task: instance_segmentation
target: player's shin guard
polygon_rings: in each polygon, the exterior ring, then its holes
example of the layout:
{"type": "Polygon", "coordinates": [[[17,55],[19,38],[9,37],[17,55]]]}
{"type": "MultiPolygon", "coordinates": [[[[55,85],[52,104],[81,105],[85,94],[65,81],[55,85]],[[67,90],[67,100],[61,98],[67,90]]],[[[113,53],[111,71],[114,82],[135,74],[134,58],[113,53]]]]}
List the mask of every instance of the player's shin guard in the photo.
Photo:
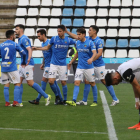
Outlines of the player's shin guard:
{"type": "Polygon", "coordinates": [[[4,97],[6,102],[9,102],[9,87],[4,87],[4,97]]]}
{"type": "Polygon", "coordinates": [[[37,83],[34,83],[32,87],[33,88],[45,98],[48,98],[48,96],[43,90],[37,83]]]}
{"type": "Polygon", "coordinates": [[[85,84],[83,95],[83,97],[82,101],[87,102],[87,100],[90,90],[90,84],[85,84]]]}
{"type": "Polygon", "coordinates": [[[62,89],[65,102],[67,99],[67,85],[63,86],[62,85],[62,89]]]}
{"type": "Polygon", "coordinates": [[[50,86],[56,97],[57,96],[58,96],[57,88],[55,82],[52,86],[51,84],[50,86]]]}
{"type": "MultiPolygon", "coordinates": [[[[41,81],[41,87],[45,93],[47,83],[43,81],[41,81]]],[[[38,103],[41,98],[42,96],[39,92],[38,95],[36,99],[36,100],[38,103]]]]}
{"type": "Polygon", "coordinates": [[[60,89],[56,81],[55,82],[55,83],[58,95],[60,97],[60,101],[64,101],[63,100],[60,89]]]}
{"type": "Polygon", "coordinates": [[[76,102],[78,94],[79,94],[79,86],[75,86],[74,88],[73,95],[73,101],[76,102]]]}
{"type": "Polygon", "coordinates": [[[114,89],[112,85],[108,86],[106,86],[107,89],[111,96],[112,96],[113,100],[117,101],[117,97],[116,97],[114,89]]]}
{"type": "Polygon", "coordinates": [[[15,86],[14,91],[14,101],[18,101],[20,93],[20,86],[15,86]]]}
{"type": "Polygon", "coordinates": [[[93,102],[96,102],[97,103],[98,92],[97,87],[96,85],[92,87],[93,98],[93,102]]]}
{"type": "Polygon", "coordinates": [[[22,103],[22,99],[23,89],[23,84],[21,84],[20,87],[20,93],[18,99],[18,103],[22,103]]]}

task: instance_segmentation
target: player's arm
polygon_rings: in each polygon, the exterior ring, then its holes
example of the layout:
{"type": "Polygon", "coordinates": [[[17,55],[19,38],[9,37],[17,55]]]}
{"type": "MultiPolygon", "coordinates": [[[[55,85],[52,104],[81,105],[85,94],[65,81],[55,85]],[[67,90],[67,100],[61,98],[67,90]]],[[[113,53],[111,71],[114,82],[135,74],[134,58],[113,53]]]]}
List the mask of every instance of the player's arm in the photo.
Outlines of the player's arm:
{"type": "Polygon", "coordinates": [[[78,36],[77,35],[72,33],[68,31],[66,27],[65,26],[65,31],[68,35],[77,40],[78,40],[78,36]]]}
{"type": "Polygon", "coordinates": [[[88,58],[88,62],[87,60],[88,64],[91,64],[94,60],[95,62],[96,54],[97,54],[96,50],[92,50],[93,55],[92,56],[89,60],[88,58]]]}
{"type": "Polygon", "coordinates": [[[68,65],[68,69],[70,70],[72,64],[78,57],[78,51],[73,58],[68,65]]]}
{"type": "Polygon", "coordinates": [[[52,45],[48,44],[47,46],[41,47],[32,47],[32,50],[49,50],[50,49],[52,45]]]}
{"type": "Polygon", "coordinates": [[[97,53],[94,61],[98,59],[101,55],[102,57],[103,49],[98,49],[98,53],[97,53]]]}
{"type": "Polygon", "coordinates": [[[43,60],[41,65],[40,68],[42,71],[44,68],[44,58],[43,56],[43,60]]]}
{"type": "Polygon", "coordinates": [[[26,66],[27,65],[28,65],[32,56],[32,51],[31,47],[26,47],[26,48],[28,52],[28,58],[26,66]]]}

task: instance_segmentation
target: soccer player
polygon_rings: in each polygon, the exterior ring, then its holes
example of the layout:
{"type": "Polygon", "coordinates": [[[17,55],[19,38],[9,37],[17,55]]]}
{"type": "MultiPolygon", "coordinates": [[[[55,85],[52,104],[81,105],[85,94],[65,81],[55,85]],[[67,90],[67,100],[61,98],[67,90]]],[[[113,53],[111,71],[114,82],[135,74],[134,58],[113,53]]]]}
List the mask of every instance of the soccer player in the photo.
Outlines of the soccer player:
{"type": "MultiPolygon", "coordinates": [[[[52,48],[51,48],[48,50],[43,51],[43,57],[44,55],[42,65],[41,64],[40,68],[42,71],[44,68],[43,78],[42,76],[41,86],[44,91],[46,90],[46,87],[48,80],[50,65],[50,63],[52,55],[52,48]]],[[[47,39],[46,35],[46,31],[43,29],[41,29],[37,31],[37,35],[39,40],[42,42],[43,42],[42,44],[42,48],[43,47],[48,45],[50,40],[48,39],[47,39]]],[[[55,93],[56,98],[55,100],[55,104],[58,104],[59,100],[63,101],[63,99],[58,85],[57,84],[56,80],[55,82],[57,89],[57,93],[55,93]]],[[[39,92],[38,95],[36,99],[34,100],[30,100],[29,103],[36,104],[36,105],[39,104],[39,100],[40,100],[42,95],[39,92]]]]}
{"type": "MultiPolygon", "coordinates": [[[[76,42],[76,46],[77,52],[73,59],[71,61],[68,65],[69,70],[72,64],[77,58],[78,56],[78,65],[76,71],[75,77],[75,81],[74,83],[75,85],[73,93],[73,101],[66,101],[67,104],[74,106],[76,106],[76,102],[79,91],[80,82],[83,80],[83,76],[85,76],[85,77],[92,87],[92,91],[94,95],[95,92],[97,96],[97,88],[95,83],[95,79],[94,70],[93,61],[95,60],[96,54],[96,48],[92,41],[88,39],[85,38],[86,34],[86,30],[83,28],[78,28],[77,31],[78,41],[76,42]]],[[[95,100],[94,98],[95,102],[97,102],[96,98],[95,100]]]]}
{"type": "Polygon", "coordinates": [[[16,51],[17,51],[23,55],[23,60],[21,64],[24,68],[25,64],[26,54],[22,48],[18,46],[18,44],[14,42],[15,38],[15,32],[13,30],[10,30],[6,31],[6,36],[7,40],[4,42],[0,44],[0,55],[2,59],[1,66],[1,74],[2,84],[4,84],[4,92],[5,102],[6,100],[5,106],[12,106],[9,101],[9,89],[11,81],[13,83],[15,87],[14,88],[14,97],[13,106],[19,106],[18,99],[20,92],[20,78],[18,70],[17,72],[16,57],[16,51]]]}
{"type": "MultiPolygon", "coordinates": [[[[101,80],[101,81],[106,87],[111,96],[112,96],[113,100],[111,104],[111,106],[114,106],[118,104],[119,102],[119,101],[116,96],[112,85],[108,86],[106,85],[104,77],[105,77],[105,64],[102,58],[103,47],[103,43],[101,39],[97,36],[97,34],[99,30],[99,28],[95,25],[91,25],[89,29],[89,36],[85,37],[87,38],[92,41],[93,41],[93,42],[96,47],[97,54],[95,60],[97,60],[93,62],[94,66],[94,70],[95,74],[96,77],[101,80]]],[[[87,105],[87,99],[90,89],[90,85],[86,80],[83,96],[83,100],[77,103],[78,104],[83,105],[87,105]]],[[[66,30],[66,33],[70,35],[73,38],[78,39],[78,36],[66,30]]],[[[93,102],[94,103],[90,105],[92,106],[97,106],[97,104],[93,102]]],[[[94,98],[94,95],[93,96],[94,98]]]]}
{"type": "MultiPolygon", "coordinates": [[[[20,97],[18,101],[19,102],[21,106],[23,106],[22,101],[23,86],[22,84],[24,77],[26,80],[28,85],[32,87],[33,88],[45,98],[45,106],[49,105],[51,96],[46,94],[43,90],[38,84],[34,82],[33,77],[34,61],[32,57],[32,52],[30,39],[26,36],[24,34],[24,29],[25,29],[24,25],[20,24],[18,24],[15,29],[16,35],[18,35],[19,36],[18,43],[25,52],[27,57],[26,58],[26,64],[28,64],[25,68],[19,67],[20,81],[21,84],[20,89],[21,90],[20,93],[20,97]]],[[[21,62],[23,61],[23,57],[21,54],[21,62]]]]}
{"type": "Polygon", "coordinates": [[[66,82],[68,78],[67,71],[66,61],[66,57],[69,46],[75,44],[75,41],[72,39],[68,37],[65,37],[65,26],[63,25],[59,25],[57,28],[58,36],[53,36],[50,41],[48,45],[44,47],[40,47],[38,48],[35,47],[32,49],[37,50],[49,50],[52,46],[52,57],[50,66],[49,75],[49,82],[52,89],[54,93],[58,91],[55,90],[57,89],[56,86],[55,82],[57,74],[58,71],[59,77],[59,78],[61,81],[63,93],[64,99],[64,105],[66,105],[67,95],[67,87],[66,82]]]}

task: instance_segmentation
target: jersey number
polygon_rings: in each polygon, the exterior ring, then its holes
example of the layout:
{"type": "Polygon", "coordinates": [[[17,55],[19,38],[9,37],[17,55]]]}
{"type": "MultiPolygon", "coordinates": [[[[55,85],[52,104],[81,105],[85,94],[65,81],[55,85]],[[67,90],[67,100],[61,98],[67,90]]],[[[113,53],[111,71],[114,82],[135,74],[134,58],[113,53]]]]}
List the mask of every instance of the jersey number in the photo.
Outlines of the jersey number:
{"type": "Polygon", "coordinates": [[[6,51],[5,59],[9,59],[8,52],[9,54],[9,48],[7,46],[4,50],[6,51]]]}

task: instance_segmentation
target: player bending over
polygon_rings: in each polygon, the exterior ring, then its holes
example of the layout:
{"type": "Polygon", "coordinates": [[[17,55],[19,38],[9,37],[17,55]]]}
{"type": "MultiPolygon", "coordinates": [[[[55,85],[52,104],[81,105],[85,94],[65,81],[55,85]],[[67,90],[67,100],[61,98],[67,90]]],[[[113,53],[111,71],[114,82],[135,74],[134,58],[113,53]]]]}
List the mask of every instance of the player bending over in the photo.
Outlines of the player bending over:
{"type": "Polygon", "coordinates": [[[64,99],[64,105],[66,105],[67,95],[67,87],[66,82],[68,79],[67,70],[66,61],[66,57],[69,46],[75,44],[75,41],[72,39],[68,37],[65,37],[65,26],[63,25],[59,25],[57,28],[58,36],[53,36],[50,41],[48,45],[44,47],[36,48],[35,47],[32,49],[39,50],[49,50],[52,46],[52,56],[50,65],[49,76],[49,82],[52,89],[54,93],[57,93],[57,88],[55,82],[57,74],[58,71],[59,77],[59,78],[61,81],[63,93],[64,99]]]}
{"type": "Polygon", "coordinates": [[[105,77],[105,79],[107,86],[114,85],[118,85],[123,80],[128,82],[132,85],[135,97],[136,105],[136,109],[139,109],[140,105],[139,107],[140,90],[140,86],[138,82],[140,82],[140,58],[136,58],[134,59],[133,59],[123,63],[120,65],[115,73],[107,73],[105,77]]]}
{"type": "MultiPolygon", "coordinates": [[[[95,77],[101,80],[101,81],[106,87],[111,96],[112,96],[113,100],[111,104],[111,106],[114,106],[119,103],[119,101],[116,96],[112,85],[110,86],[108,86],[106,85],[104,77],[105,77],[105,64],[102,58],[103,47],[103,43],[101,39],[97,36],[97,34],[99,30],[99,28],[97,26],[93,25],[91,25],[89,29],[89,36],[86,36],[86,38],[92,41],[96,47],[97,54],[94,63],[93,61],[94,67],[94,69],[95,77]]],[[[90,85],[86,80],[85,85],[83,96],[83,100],[78,102],[77,103],[77,104],[82,105],[87,105],[87,101],[88,95],[90,91],[90,85]]],[[[70,35],[73,38],[78,39],[78,36],[66,30],[66,33],[70,35]]],[[[92,103],[91,106],[97,106],[97,103],[93,101],[93,105],[92,103]]],[[[93,94],[93,98],[94,98],[98,95],[93,94]]]]}
{"type": "MultiPolygon", "coordinates": [[[[76,102],[79,91],[80,82],[83,80],[83,76],[85,76],[85,77],[89,83],[92,87],[92,92],[97,95],[97,86],[96,88],[95,79],[94,70],[93,61],[95,60],[96,54],[96,48],[92,41],[86,38],[85,39],[86,34],[86,30],[83,28],[78,28],[77,31],[78,41],[76,42],[76,46],[77,52],[74,57],[68,65],[69,70],[72,64],[77,58],[78,56],[78,63],[75,76],[75,80],[74,85],[75,85],[73,93],[73,100],[71,101],[66,101],[67,104],[74,106],[76,106],[76,102]]],[[[97,96],[96,96],[95,101],[97,98],[97,96]]]]}
{"type": "Polygon", "coordinates": [[[6,32],[6,36],[7,40],[4,42],[0,44],[0,55],[2,59],[1,66],[1,74],[2,84],[4,84],[4,91],[5,103],[6,101],[5,106],[12,106],[9,101],[9,92],[10,82],[12,82],[13,83],[15,87],[14,88],[14,97],[13,106],[19,106],[18,99],[20,92],[20,78],[19,73],[17,69],[16,60],[16,51],[18,51],[23,56],[23,60],[21,64],[21,66],[23,66],[24,68],[25,64],[26,54],[23,49],[19,46],[14,41],[16,37],[15,36],[15,32],[13,30],[9,30],[7,31],[6,32]]]}
{"type": "MultiPolygon", "coordinates": [[[[50,66],[50,63],[52,55],[52,48],[48,49],[50,50],[44,50],[43,53],[43,61],[41,66],[40,67],[41,71],[42,70],[44,69],[43,78],[42,76],[41,86],[44,92],[46,90],[46,86],[48,81],[50,66]]],[[[43,47],[48,45],[50,40],[48,39],[47,39],[46,35],[46,31],[43,29],[41,29],[37,31],[37,35],[39,40],[42,42],[43,42],[42,44],[42,48],[43,47]]],[[[63,99],[58,85],[57,84],[56,80],[55,82],[57,89],[57,93],[55,93],[56,98],[55,100],[55,104],[58,104],[59,100],[63,101],[63,99]]],[[[38,95],[36,99],[34,100],[30,100],[29,103],[35,104],[39,104],[39,102],[42,96],[39,92],[38,95]]]]}
{"type": "MultiPolygon", "coordinates": [[[[26,58],[26,64],[28,64],[25,68],[21,67],[19,68],[20,80],[21,85],[20,90],[20,96],[19,100],[18,100],[21,106],[23,106],[22,101],[23,86],[22,84],[24,77],[26,80],[28,85],[32,87],[33,88],[45,98],[45,106],[49,105],[51,96],[46,94],[38,84],[34,82],[33,77],[34,61],[32,57],[32,52],[30,39],[26,36],[24,34],[24,29],[25,29],[24,25],[18,24],[20,25],[16,25],[16,30],[15,28],[16,35],[18,35],[19,36],[18,43],[25,52],[27,57],[26,58]]],[[[23,61],[23,57],[21,54],[21,62],[23,61]]]]}

